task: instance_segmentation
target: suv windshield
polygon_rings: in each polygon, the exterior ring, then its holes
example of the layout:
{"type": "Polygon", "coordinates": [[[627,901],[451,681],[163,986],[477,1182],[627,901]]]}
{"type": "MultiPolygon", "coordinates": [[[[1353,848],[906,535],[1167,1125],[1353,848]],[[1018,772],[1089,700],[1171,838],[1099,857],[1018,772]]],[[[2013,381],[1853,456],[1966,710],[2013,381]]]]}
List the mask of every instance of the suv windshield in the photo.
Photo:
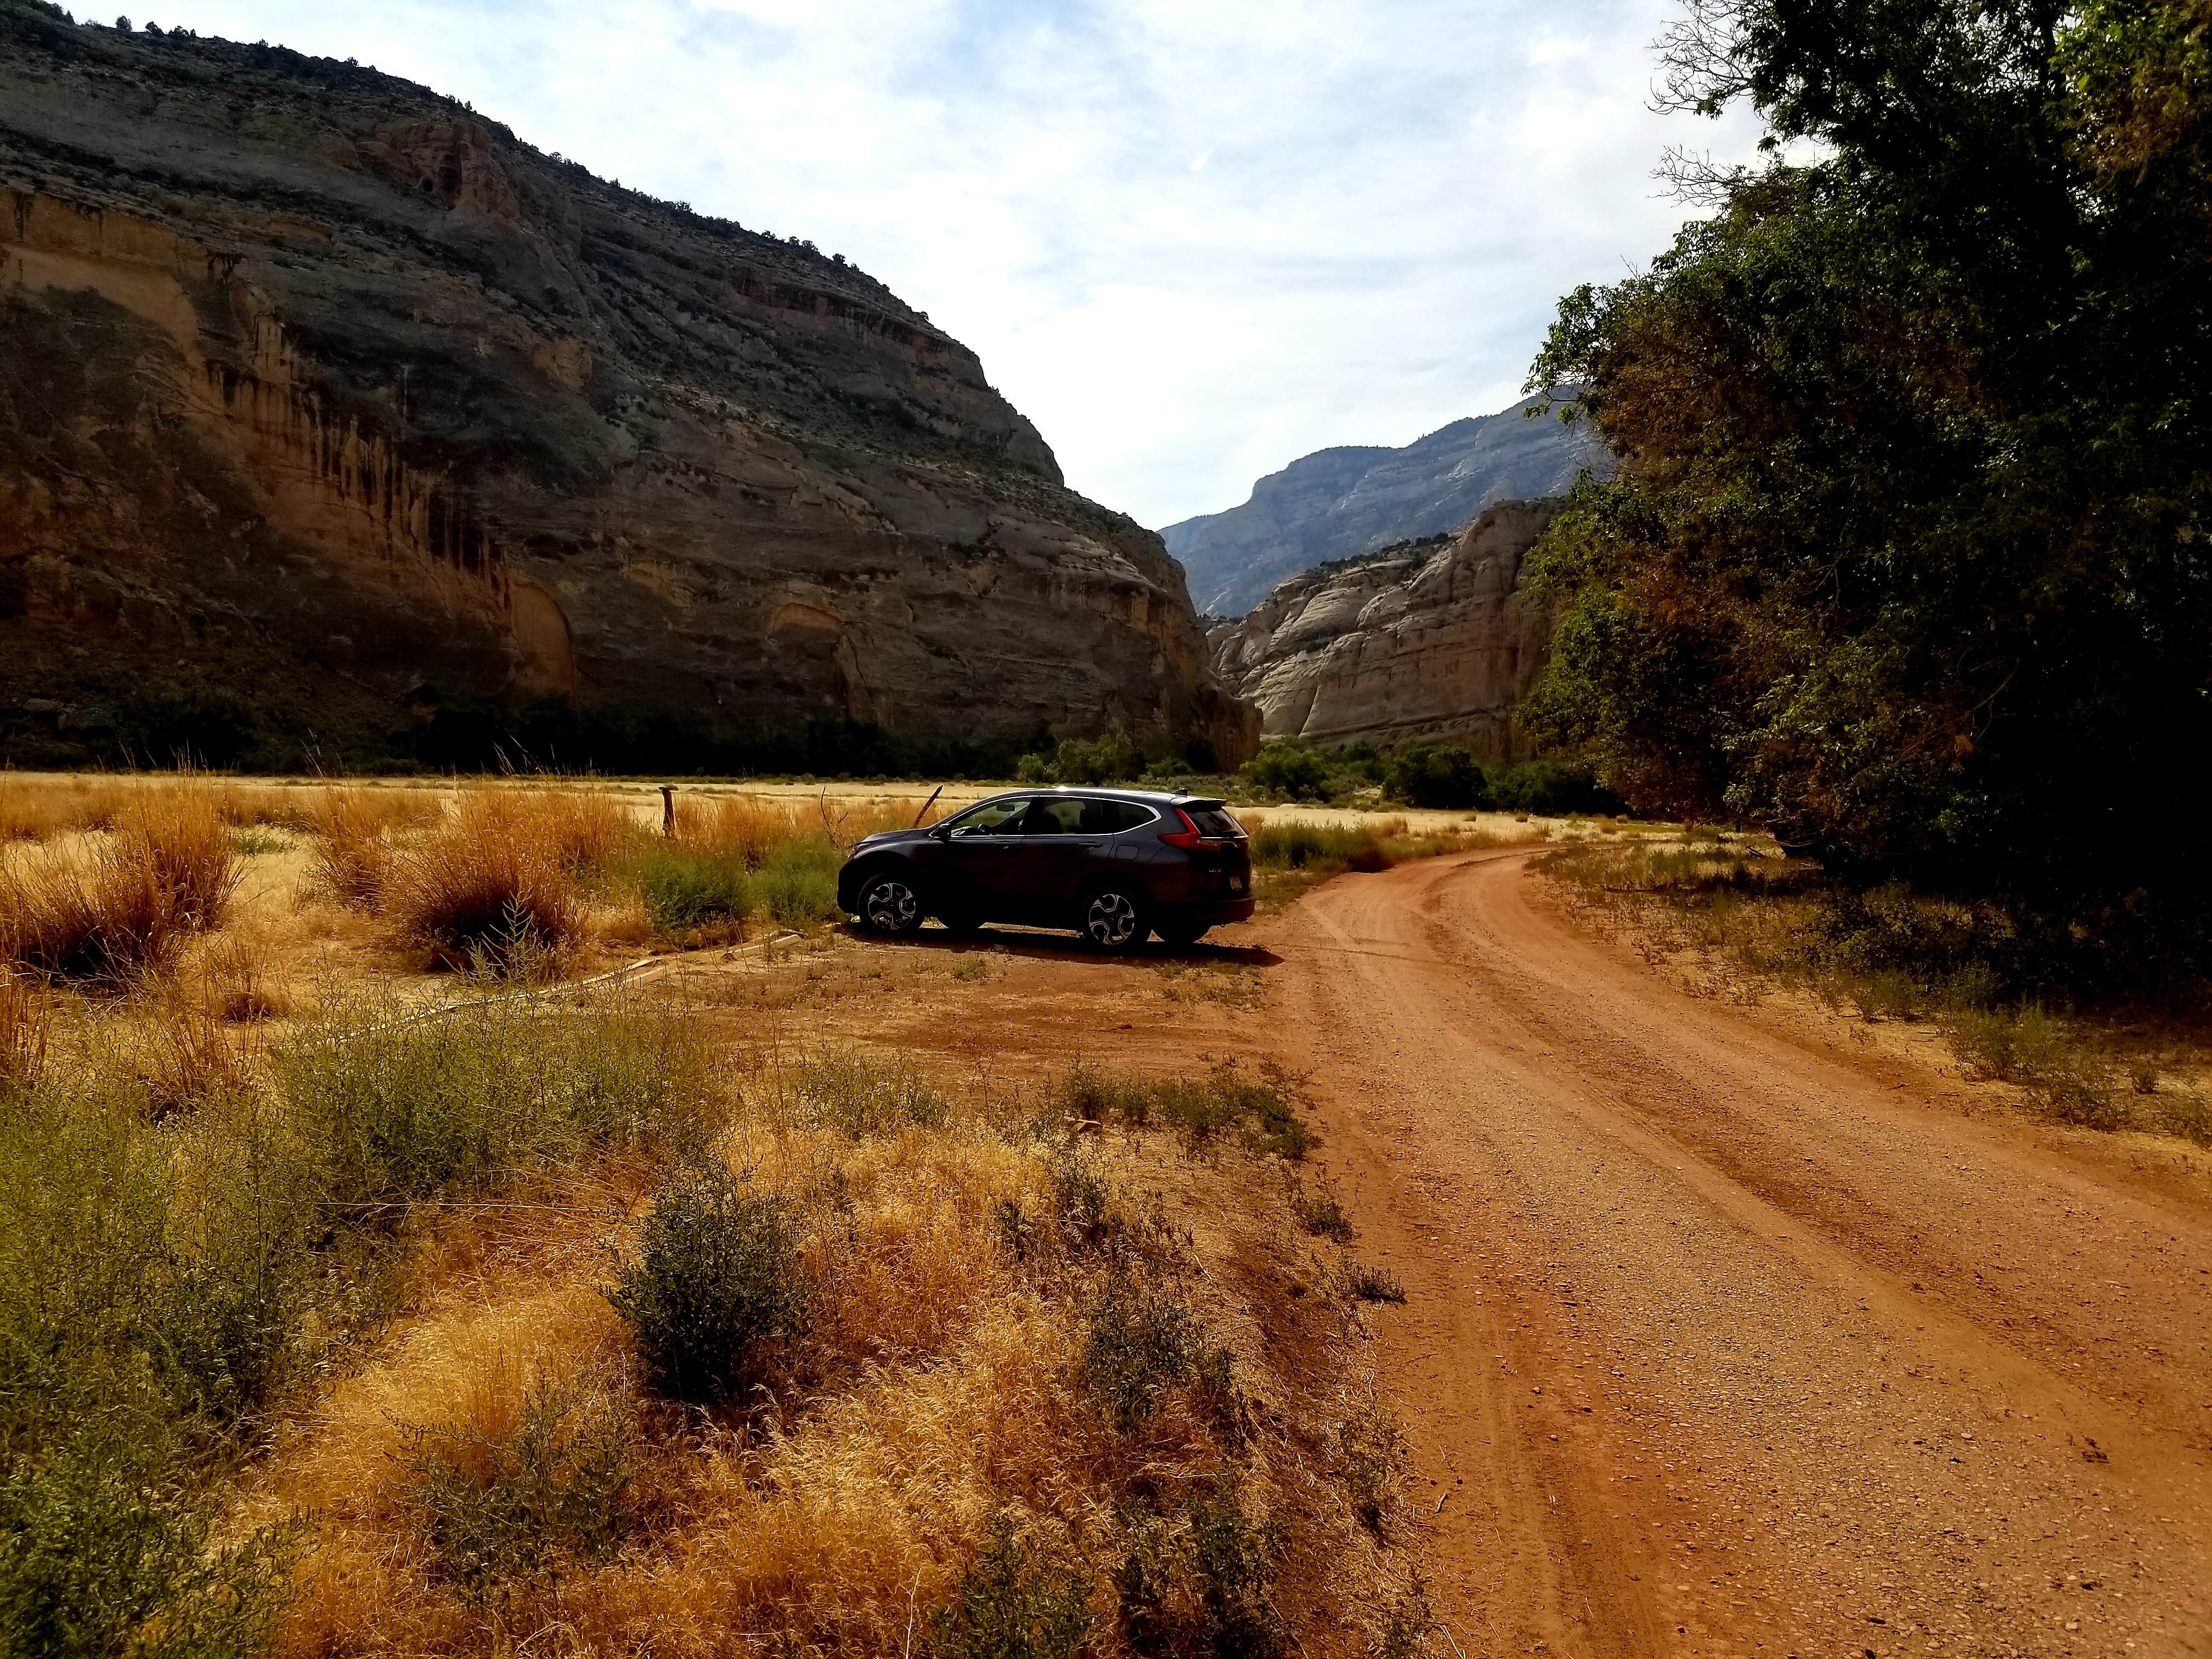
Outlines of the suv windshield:
{"type": "Polygon", "coordinates": [[[1032,797],[1017,797],[984,802],[948,821],[946,830],[948,837],[957,839],[983,836],[1009,835],[1018,832],[1016,822],[1030,806],[1032,797]]]}

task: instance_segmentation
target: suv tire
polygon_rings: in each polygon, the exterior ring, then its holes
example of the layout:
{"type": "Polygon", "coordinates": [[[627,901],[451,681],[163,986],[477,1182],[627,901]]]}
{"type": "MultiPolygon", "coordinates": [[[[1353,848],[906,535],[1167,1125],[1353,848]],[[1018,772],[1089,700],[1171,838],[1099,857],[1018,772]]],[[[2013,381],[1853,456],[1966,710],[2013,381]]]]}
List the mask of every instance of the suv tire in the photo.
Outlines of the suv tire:
{"type": "Polygon", "coordinates": [[[1177,947],[1187,947],[1196,944],[1209,931],[1211,924],[1183,921],[1155,923],[1154,931],[1164,942],[1177,947]]]}
{"type": "Polygon", "coordinates": [[[1078,923],[1084,938],[1093,948],[1111,953],[1126,953],[1140,946],[1150,933],[1147,908],[1139,895],[1123,884],[1109,884],[1092,889],[1084,900],[1078,923]]]}
{"type": "Polygon", "coordinates": [[[919,896],[902,872],[889,871],[868,877],[862,884],[858,897],[860,923],[866,931],[886,938],[909,935],[920,927],[925,913],[919,896]]]}

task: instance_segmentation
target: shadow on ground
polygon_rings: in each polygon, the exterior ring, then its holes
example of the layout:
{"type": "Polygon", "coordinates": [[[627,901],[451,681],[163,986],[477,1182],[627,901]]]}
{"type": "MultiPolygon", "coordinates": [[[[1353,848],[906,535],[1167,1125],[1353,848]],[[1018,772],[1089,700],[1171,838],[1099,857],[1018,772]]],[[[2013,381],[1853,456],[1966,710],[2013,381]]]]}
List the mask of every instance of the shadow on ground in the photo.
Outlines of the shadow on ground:
{"type": "Polygon", "coordinates": [[[1036,958],[1088,960],[1104,967],[1116,963],[1176,961],[1262,968],[1278,965],[1283,959],[1264,946],[1203,942],[1186,946],[1171,945],[1153,939],[1134,951],[1115,955],[1095,950],[1073,933],[998,925],[987,926],[973,933],[955,933],[931,922],[915,933],[889,939],[848,921],[840,929],[846,937],[862,942],[890,947],[939,951],[957,954],[980,952],[1036,958]]]}

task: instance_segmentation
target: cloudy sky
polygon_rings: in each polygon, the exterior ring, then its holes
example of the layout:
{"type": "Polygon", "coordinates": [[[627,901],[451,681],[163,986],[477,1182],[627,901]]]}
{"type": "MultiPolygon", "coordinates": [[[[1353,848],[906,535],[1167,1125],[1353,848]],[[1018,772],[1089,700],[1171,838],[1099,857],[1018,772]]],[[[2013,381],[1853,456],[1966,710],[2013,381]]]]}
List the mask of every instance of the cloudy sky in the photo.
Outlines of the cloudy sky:
{"type": "Polygon", "coordinates": [[[1747,157],[1751,125],[1650,113],[1650,44],[1673,11],[1669,0],[127,0],[135,20],[360,60],[462,98],[536,144],[657,195],[843,253],[978,351],[994,382],[1039,426],[1075,488],[1153,526],[1238,503],[1256,477],[1332,443],[1403,444],[1453,419],[1510,404],[1559,294],[1582,281],[1614,279],[1665,246],[1683,213],[1649,177],[1669,142],[1747,157]]]}

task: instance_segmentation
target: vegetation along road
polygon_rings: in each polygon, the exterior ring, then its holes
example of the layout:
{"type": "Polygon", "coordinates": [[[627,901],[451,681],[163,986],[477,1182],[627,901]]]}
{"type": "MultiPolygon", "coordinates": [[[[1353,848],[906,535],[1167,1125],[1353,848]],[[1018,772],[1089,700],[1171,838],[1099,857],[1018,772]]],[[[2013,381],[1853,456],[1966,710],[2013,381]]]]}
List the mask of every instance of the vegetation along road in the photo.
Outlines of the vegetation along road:
{"type": "Polygon", "coordinates": [[[1409,1300],[1383,1320],[1384,1374],[1399,1378],[1413,1454],[1413,1511],[1430,1531],[1437,1611],[1475,1653],[2212,1654],[2212,1212],[2200,1182],[1998,1115],[1966,1113],[1949,1078],[1825,1043],[1773,1016],[1678,994],[1625,951],[1577,933],[1548,900],[1525,849],[1468,854],[1328,884],[1258,931],[1281,959],[1263,1041],[1309,1066],[1327,1164],[1344,1188],[1366,1252],[1398,1271],[1409,1300]]]}

